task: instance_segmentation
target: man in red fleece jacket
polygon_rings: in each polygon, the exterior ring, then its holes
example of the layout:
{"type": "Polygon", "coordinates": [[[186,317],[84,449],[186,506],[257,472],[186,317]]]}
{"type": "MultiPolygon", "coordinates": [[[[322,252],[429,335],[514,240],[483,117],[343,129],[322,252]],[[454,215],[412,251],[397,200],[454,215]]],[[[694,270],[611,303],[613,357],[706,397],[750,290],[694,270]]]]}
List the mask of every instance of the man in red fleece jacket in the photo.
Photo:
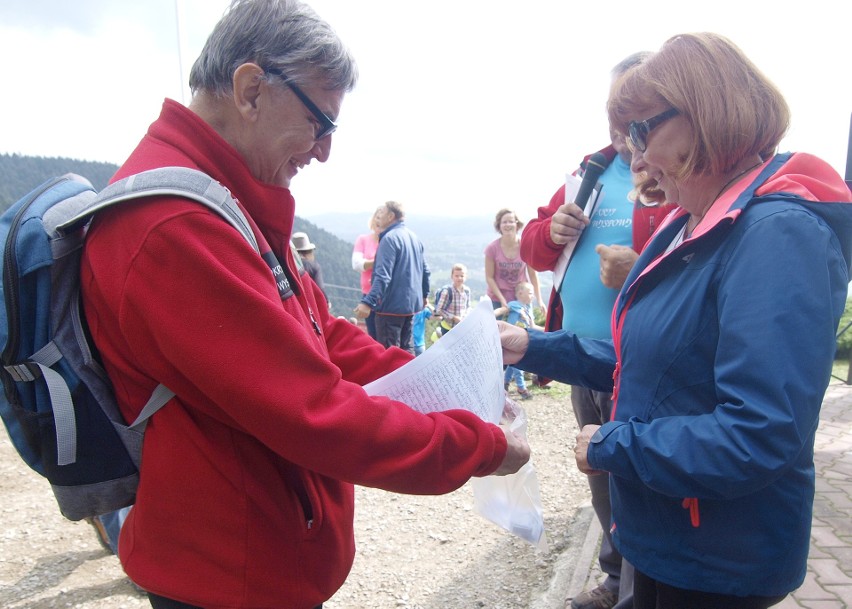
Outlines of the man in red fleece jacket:
{"type": "Polygon", "coordinates": [[[330,316],[321,290],[299,269],[288,247],[295,213],[289,182],[307,163],[328,160],[336,118],[344,96],[357,81],[354,61],[330,27],[298,0],[244,0],[234,3],[211,34],[189,77],[194,96],[188,108],[170,100],[114,179],[165,165],[200,169],[225,185],[239,202],[252,225],[263,255],[258,255],[234,229],[204,207],[184,199],[164,195],[107,211],[94,218],[81,268],[85,314],[126,419],[133,420],[158,383],[177,394],[147,425],[137,500],[121,532],[119,555],[128,575],[150,594],[152,607],[273,608],[311,609],[328,600],[345,580],[353,560],[353,483],[404,493],[433,494],[452,492],[471,477],[515,472],[530,457],[526,442],[464,410],[424,415],[388,398],[367,396],[361,386],[407,363],[413,356],[397,348],[385,349],[354,325],[330,316]]]}

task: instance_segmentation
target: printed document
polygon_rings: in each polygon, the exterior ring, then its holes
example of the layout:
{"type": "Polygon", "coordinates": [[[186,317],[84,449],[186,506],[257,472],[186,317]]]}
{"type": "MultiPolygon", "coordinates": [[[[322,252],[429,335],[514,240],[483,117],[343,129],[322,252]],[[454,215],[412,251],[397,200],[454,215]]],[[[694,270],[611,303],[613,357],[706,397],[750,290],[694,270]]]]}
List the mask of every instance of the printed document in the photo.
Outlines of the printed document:
{"type": "MultiPolygon", "coordinates": [[[[505,395],[503,384],[502,350],[492,305],[489,299],[484,299],[464,319],[423,353],[404,366],[364,387],[369,395],[381,395],[402,402],[423,414],[452,409],[463,409],[473,412],[486,421],[499,424],[504,413],[505,395]]],[[[536,473],[530,460],[516,474],[505,476],[492,476],[471,479],[476,511],[487,519],[536,546],[538,550],[547,552],[548,547],[536,473]]],[[[513,405],[513,419],[509,429],[525,437],[526,416],[518,405],[513,405]]]]}
{"type": "Polygon", "coordinates": [[[422,354],[404,366],[363,387],[369,395],[382,395],[401,402],[422,413],[426,413],[453,409],[463,409],[473,412],[486,421],[499,424],[504,402],[502,359],[502,351],[492,306],[489,300],[483,300],[458,324],[422,354]]]}

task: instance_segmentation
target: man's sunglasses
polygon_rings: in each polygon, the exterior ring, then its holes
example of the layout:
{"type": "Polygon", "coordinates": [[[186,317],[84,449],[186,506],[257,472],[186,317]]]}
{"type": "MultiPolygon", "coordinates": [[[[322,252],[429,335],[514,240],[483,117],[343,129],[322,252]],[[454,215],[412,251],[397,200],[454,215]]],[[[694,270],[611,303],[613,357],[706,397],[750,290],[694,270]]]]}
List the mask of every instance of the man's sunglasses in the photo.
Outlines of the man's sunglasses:
{"type": "Polygon", "coordinates": [[[629,142],[634,149],[644,153],[647,146],[647,137],[651,131],[667,120],[679,114],[679,111],[675,108],[671,108],[663,112],[643,121],[631,121],[628,126],[629,142]]]}
{"type": "Polygon", "coordinates": [[[285,85],[294,93],[320,124],[315,136],[315,140],[320,140],[330,135],[336,130],[337,126],[325,113],[321,111],[313,101],[294,83],[282,72],[276,69],[268,68],[267,72],[283,80],[285,85]]]}

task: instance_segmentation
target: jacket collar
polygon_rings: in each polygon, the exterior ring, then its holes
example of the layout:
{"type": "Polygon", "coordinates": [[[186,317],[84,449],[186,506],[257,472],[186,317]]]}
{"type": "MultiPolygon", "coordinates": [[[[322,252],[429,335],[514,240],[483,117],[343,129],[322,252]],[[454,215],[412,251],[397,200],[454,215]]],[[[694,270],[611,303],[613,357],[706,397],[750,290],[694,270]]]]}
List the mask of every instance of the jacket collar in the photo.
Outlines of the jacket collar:
{"type": "MultiPolygon", "coordinates": [[[[699,239],[724,222],[734,223],[748,206],[771,200],[787,200],[802,205],[823,218],[837,235],[848,265],[852,259],[852,194],[840,176],[826,163],[817,157],[803,153],[784,153],[776,155],[748,173],[711,205],[702,221],[692,234],[690,240],[699,239]]],[[[636,274],[632,273],[627,277],[626,287],[655,267],[667,255],[661,255],[687,221],[688,213],[680,207],[667,216],[643,252],[640,260],[650,260],[646,265],[636,263],[636,274]]]]}
{"type": "Polygon", "coordinates": [[[379,240],[383,237],[389,232],[399,227],[404,225],[404,221],[398,220],[393,223],[383,230],[379,235],[379,240]]]}

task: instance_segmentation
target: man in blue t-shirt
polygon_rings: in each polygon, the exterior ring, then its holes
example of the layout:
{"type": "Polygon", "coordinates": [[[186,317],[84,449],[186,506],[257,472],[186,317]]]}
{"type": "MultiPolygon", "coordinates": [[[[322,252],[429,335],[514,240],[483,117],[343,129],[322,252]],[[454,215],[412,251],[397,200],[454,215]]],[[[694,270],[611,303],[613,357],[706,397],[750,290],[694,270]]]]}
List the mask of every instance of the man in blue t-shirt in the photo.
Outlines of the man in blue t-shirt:
{"type": "MultiPolygon", "coordinates": [[[[610,131],[611,145],[600,151],[607,159],[608,165],[599,179],[600,193],[590,218],[586,219],[582,210],[572,203],[565,204],[564,187],[557,191],[549,205],[538,209],[538,218],[527,225],[521,239],[521,258],[536,271],[553,270],[566,243],[577,240],[560,286],[555,284],[548,311],[547,330],[562,328],[570,330],[579,336],[605,339],[611,337],[610,322],[612,309],[620,288],[643,246],[669,209],[665,206],[647,207],[637,200],[630,166],[631,154],[622,135],[610,131]]],[[[589,476],[593,507],[604,532],[599,554],[599,564],[606,577],[602,584],[573,598],[571,604],[572,609],[587,609],[632,608],[633,570],[613,545],[610,533],[611,515],[608,475],[589,476]]],[[[612,407],[612,393],[594,391],[580,386],[571,386],[571,402],[579,427],[589,424],[602,424],[609,421],[612,407]]],[[[613,80],[644,59],[645,53],[635,53],[619,63],[612,71],[613,80]]]]}
{"type": "MultiPolygon", "coordinates": [[[[563,306],[562,327],[570,330],[582,337],[611,338],[610,322],[611,314],[619,289],[608,287],[602,282],[600,257],[595,247],[599,244],[630,247],[632,243],[632,219],[635,203],[631,197],[633,182],[629,164],[629,153],[622,137],[614,136],[611,141],[617,153],[600,178],[601,189],[597,204],[576,245],[559,290],[563,306]]],[[[624,601],[626,596],[632,597],[627,589],[632,588],[632,573],[613,544],[609,529],[611,520],[611,507],[607,475],[589,476],[589,485],[592,492],[592,504],[604,530],[599,556],[599,564],[608,577],[599,587],[585,592],[572,600],[572,609],[588,609],[600,607],[613,607],[619,598],[624,601]]],[[[601,424],[610,420],[612,405],[612,393],[595,391],[581,386],[571,386],[571,402],[579,428],[590,423],[601,424]]]]}
{"type": "Polygon", "coordinates": [[[594,210],[576,245],[559,291],[563,306],[562,327],[570,330],[582,337],[599,338],[611,338],[610,315],[619,289],[608,287],[602,283],[600,273],[600,257],[596,249],[597,244],[632,246],[632,219],[634,206],[633,183],[628,156],[626,161],[620,149],[625,144],[616,137],[612,143],[618,153],[603,173],[598,182],[602,187],[594,210]]]}

